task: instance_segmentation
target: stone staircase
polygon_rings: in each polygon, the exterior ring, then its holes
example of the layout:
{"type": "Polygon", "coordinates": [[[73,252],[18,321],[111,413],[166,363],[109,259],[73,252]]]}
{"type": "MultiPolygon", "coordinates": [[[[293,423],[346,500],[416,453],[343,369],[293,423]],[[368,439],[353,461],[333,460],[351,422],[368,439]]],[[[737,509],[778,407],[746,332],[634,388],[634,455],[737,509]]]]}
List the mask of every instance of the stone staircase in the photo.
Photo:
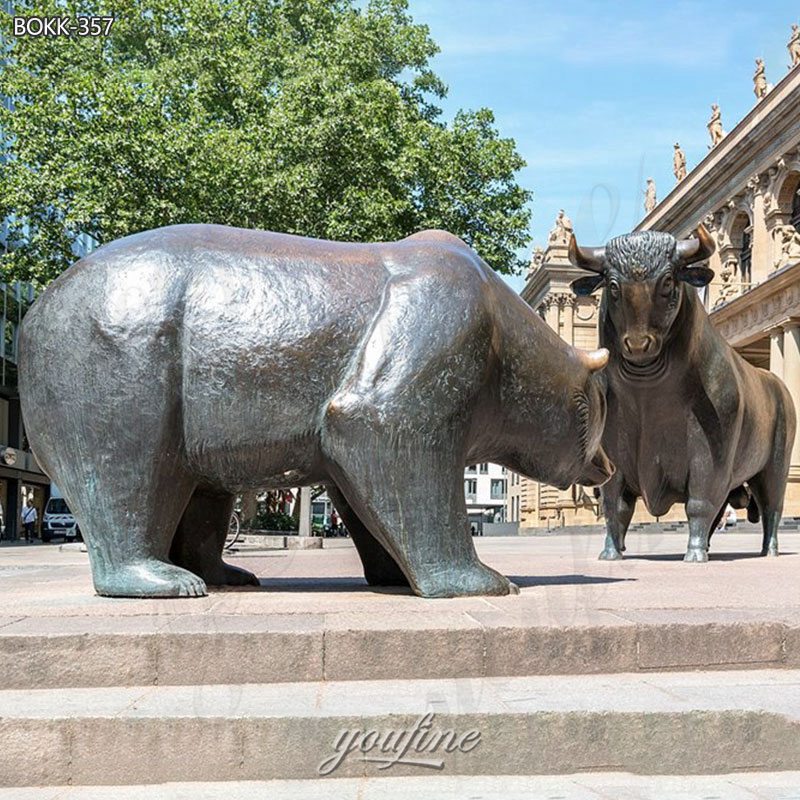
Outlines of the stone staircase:
{"type": "Polygon", "coordinates": [[[2,797],[68,798],[253,796],[298,797],[411,797],[414,781],[425,780],[437,797],[465,797],[468,776],[480,776],[487,793],[468,797],[503,796],[511,776],[525,776],[530,792],[567,786],[569,792],[504,796],[577,797],[617,796],[651,773],[673,776],[714,774],[703,783],[727,799],[749,790],[740,773],[749,773],[752,786],[775,780],[782,797],[792,797],[786,770],[800,772],[800,630],[795,621],[709,610],[692,620],[686,612],[648,612],[638,621],[608,614],[562,624],[553,619],[520,619],[488,613],[410,615],[377,620],[373,616],[164,614],[105,617],[29,617],[0,626],[0,666],[5,677],[0,699],[0,787],[10,787],[2,797]],[[380,763],[380,746],[363,739],[415,731],[451,732],[463,745],[410,754],[426,764],[380,763]]]}
{"type": "MultiPolygon", "coordinates": [[[[644,532],[653,534],[682,533],[688,536],[688,523],[684,521],[675,521],[673,522],[647,522],[635,523],[630,526],[630,532],[644,532]]],[[[760,536],[762,529],[760,523],[749,523],[746,519],[746,513],[743,509],[737,512],[740,519],[734,527],[728,527],[728,531],[734,530],[738,533],[748,533],[760,536]]],[[[779,532],[797,532],[800,528],[800,517],[783,517],[779,525],[779,532]]]]}
{"type": "Polygon", "coordinates": [[[380,777],[381,758],[394,759],[371,741],[390,731],[454,731],[457,745],[410,751],[413,765],[400,760],[391,767],[392,776],[419,774],[421,770],[444,775],[536,775],[614,770],[635,773],[659,772],[675,775],[800,768],[800,684],[792,672],[757,670],[744,672],[656,673],[646,676],[617,675],[350,682],[94,688],[6,691],[2,698],[3,786],[125,784],[320,779],[321,773],[343,778],[380,777]],[[430,709],[427,721],[419,725],[420,709],[430,709]]]}
{"type": "Polygon", "coordinates": [[[118,800],[161,798],[264,798],[360,800],[502,798],[518,800],[745,800],[800,800],[800,604],[797,593],[800,539],[787,532],[780,559],[758,558],[758,533],[722,535],[711,561],[700,566],[682,563],[683,536],[634,534],[625,561],[599,562],[599,535],[479,540],[480,554],[522,586],[520,596],[425,601],[401,589],[370,589],[363,584],[353,546],[346,541],[326,550],[241,554],[237,561],[263,576],[261,590],[219,591],[191,600],[109,600],[93,596],[85,554],[41,546],[0,552],[0,800],[118,800]],[[395,748],[417,735],[400,760],[395,748]]]}

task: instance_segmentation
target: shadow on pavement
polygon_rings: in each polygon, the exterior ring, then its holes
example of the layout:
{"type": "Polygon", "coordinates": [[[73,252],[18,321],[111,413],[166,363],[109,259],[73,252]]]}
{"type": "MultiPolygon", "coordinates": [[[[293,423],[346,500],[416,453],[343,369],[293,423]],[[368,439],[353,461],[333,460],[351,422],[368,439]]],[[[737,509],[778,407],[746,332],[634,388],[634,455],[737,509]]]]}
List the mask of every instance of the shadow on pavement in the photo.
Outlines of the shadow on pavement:
{"type": "Polygon", "coordinates": [[[549,585],[573,585],[602,584],[633,581],[637,579],[628,577],[622,578],[616,578],[582,575],[556,575],[554,576],[508,576],[511,581],[521,587],[529,587],[549,585]]]}
{"type": "Polygon", "coordinates": [[[294,592],[319,592],[323,593],[334,592],[369,592],[387,594],[411,594],[410,588],[401,586],[369,586],[363,577],[352,577],[265,577],[259,578],[261,586],[223,587],[222,591],[250,592],[269,591],[294,592]]]}
{"type": "MultiPolygon", "coordinates": [[[[712,549],[709,553],[709,561],[732,561],[748,559],[765,558],[758,552],[732,552],[714,553],[712,549]]],[[[668,554],[661,553],[657,554],[641,554],[625,555],[624,560],[670,561],[682,561],[684,557],[684,553],[670,553],[668,554]]],[[[797,553],[781,551],[780,556],[794,555],[797,553]]]]}
{"type": "MultiPolygon", "coordinates": [[[[413,594],[408,586],[369,586],[363,578],[355,577],[260,577],[260,586],[224,587],[214,587],[214,591],[254,592],[267,591],[298,592],[366,592],[386,594],[408,595],[413,594]]],[[[530,587],[550,585],[574,585],[605,584],[637,580],[629,577],[617,578],[584,575],[526,576],[516,576],[508,575],[509,579],[520,587],[530,587]]]]}

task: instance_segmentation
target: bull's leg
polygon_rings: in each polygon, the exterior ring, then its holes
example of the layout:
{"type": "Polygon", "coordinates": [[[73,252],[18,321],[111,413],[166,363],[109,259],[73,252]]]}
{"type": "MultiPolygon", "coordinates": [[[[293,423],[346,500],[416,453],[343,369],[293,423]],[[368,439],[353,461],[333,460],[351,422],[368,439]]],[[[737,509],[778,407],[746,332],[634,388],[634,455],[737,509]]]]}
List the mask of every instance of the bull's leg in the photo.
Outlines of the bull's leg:
{"type": "Polygon", "coordinates": [[[398,564],[367,528],[355,512],[339,489],[332,485],[328,485],[327,492],[350,534],[363,565],[365,577],[369,585],[386,586],[399,585],[408,586],[408,580],[398,564]]]}
{"type": "Polygon", "coordinates": [[[791,452],[795,437],[795,421],[790,399],[784,388],[781,393],[782,397],[778,405],[775,426],[772,457],[763,470],[747,482],[751,490],[757,506],[761,513],[763,534],[761,555],[778,556],[778,528],[782,514],[787,479],[791,461],[791,452]]]}
{"type": "Polygon", "coordinates": [[[606,533],[605,546],[599,557],[600,560],[618,560],[623,558],[625,536],[635,509],[636,497],[625,485],[623,476],[618,470],[601,490],[603,503],[603,508],[606,521],[606,533]]]}
{"type": "Polygon", "coordinates": [[[198,487],[193,494],[178,526],[170,552],[170,558],[176,564],[200,576],[208,585],[260,585],[257,577],[247,570],[225,563],[222,559],[222,552],[235,500],[232,494],[205,488],[198,487]]]}
{"type": "Polygon", "coordinates": [[[684,561],[689,562],[706,562],[708,558],[709,533],[726,494],[713,501],[690,497],[685,506],[689,527],[689,539],[684,561]]]}
{"type": "Polygon", "coordinates": [[[782,516],[785,486],[785,479],[781,474],[777,474],[774,465],[770,464],[766,469],[752,478],[748,482],[760,511],[763,531],[761,556],[777,556],[779,552],[778,545],[778,527],[782,516]]]}

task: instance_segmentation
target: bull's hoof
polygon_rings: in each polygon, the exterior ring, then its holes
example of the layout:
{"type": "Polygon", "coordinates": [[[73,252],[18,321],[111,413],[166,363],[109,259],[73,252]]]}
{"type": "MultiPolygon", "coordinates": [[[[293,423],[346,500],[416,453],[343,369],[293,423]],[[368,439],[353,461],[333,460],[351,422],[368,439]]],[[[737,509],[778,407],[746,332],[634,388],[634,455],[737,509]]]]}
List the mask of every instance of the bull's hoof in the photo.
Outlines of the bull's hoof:
{"type": "Polygon", "coordinates": [[[766,549],[762,549],[760,555],[767,557],[778,557],[779,553],[777,546],[771,546],[766,549]]]}
{"type": "Polygon", "coordinates": [[[599,554],[598,560],[607,560],[611,561],[616,560],[623,560],[623,554],[615,548],[611,547],[607,547],[599,554]]]}
{"type": "Polygon", "coordinates": [[[684,557],[684,562],[694,562],[696,563],[708,561],[708,555],[707,551],[700,548],[689,548],[684,557]]]}

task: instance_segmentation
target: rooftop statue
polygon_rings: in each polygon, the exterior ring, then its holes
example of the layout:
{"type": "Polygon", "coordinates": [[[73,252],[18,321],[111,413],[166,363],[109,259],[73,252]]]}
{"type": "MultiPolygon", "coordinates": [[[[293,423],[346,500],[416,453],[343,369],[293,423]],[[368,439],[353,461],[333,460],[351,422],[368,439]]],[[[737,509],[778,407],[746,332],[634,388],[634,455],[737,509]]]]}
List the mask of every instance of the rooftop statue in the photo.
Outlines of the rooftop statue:
{"type": "Polygon", "coordinates": [[[96,592],[111,596],[169,597],[205,595],[207,585],[257,583],[252,573],[223,563],[221,554],[235,495],[243,490],[324,484],[352,536],[370,584],[408,584],[420,596],[501,595],[517,590],[508,579],[481,563],[474,549],[465,506],[462,469],[469,463],[493,461],[535,479],[560,486],[603,483],[613,471],[599,444],[606,410],[598,373],[608,359],[604,350],[589,355],[566,344],[462,240],[442,231],[424,231],[397,242],[370,244],[342,243],[212,225],[182,225],[140,233],[103,246],[68,269],[35,302],[20,328],[19,390],[30,442],[41,466],[62,489],[86,540],[96,592]]]}
{"type": "Polygon", "coordinates": [[[763,59],[759,58],[756,61],[756,69],[753,77],[754,85],[754,91],[757,101],[762,100],[766,95],[768,91],[768,86],[765,73],[765,68],[763,59]]]}
{"type": "Polygon", "coordinates": [[[569,251],[573,264],[594,273],[573,283],[575,292],[586,294],[604,286],[599,315],[600,343],[611,352],[606,378],[608,414],[602,443],[618,470],[602,490],[607,536],[601,559],[620,559],[625,548],[625,536],[639,497],[653,516],[664,516],[675,503],[684,503],[690,530],[685,561],[707,561],[708,542],[728,503],[735,508],[748,508],[748,518],[754,522],[761,516],[763,529],[762,554],[777,555],[777,537],[796,426],[794,407],[787,388],[775,375],[750,365],[726,341],[710,321],[695,287],[705,287],[715,275],[703,262],[714,252],[714,241],[702,225],[694,238],[679,241],[669,234],[650,230],[613,238],[605,247],[583,248],[572,238],[569,251]]]}
{"type": "Polygon", "coordinates": [[[711,140],[711,148],[715,147],[723,139],[725,135],[722,125],[721,116],[721,112],[718,104],[712,104],[712,114],[707,126],[711,140]]]}
{"type": "Polygon", "coordinates": [[[687,174],[686,157],[678,142],[674,144],[673,167],[673,171],[677,182],[683,181],[687,174]]]}
{"type": "Polygon", "coordinates": [[[571,221],[562,208],[556,218],[554,227],[550,232],[548,242],[549,244],[564,245],[568,245],[570,237],[573,233],[573,227],[571,221]]]}
{"type": "Polygon", "coordinates": [[[533,249],[529,269],[527,275],[528,279],[536,271],[541,268],[544,262],[545,254],[543,248],[537,246],[533,249]]]}
{"type": "Polygon", "coordinates": [[[651,213],[655,208],[657,204],[656,188],[655,183],[653,178],[647,178],[647,186],[645,192],[645,197],[644,206],[646,214],[651,213]]]}
{"type": "Polygon", "coordinates": [[[791,61],[790,65],[790,69],[800,65],[800,25],[794,24],[792,26],[792,34],[789,42],[787,46],[789,51],[791,61]]]}

